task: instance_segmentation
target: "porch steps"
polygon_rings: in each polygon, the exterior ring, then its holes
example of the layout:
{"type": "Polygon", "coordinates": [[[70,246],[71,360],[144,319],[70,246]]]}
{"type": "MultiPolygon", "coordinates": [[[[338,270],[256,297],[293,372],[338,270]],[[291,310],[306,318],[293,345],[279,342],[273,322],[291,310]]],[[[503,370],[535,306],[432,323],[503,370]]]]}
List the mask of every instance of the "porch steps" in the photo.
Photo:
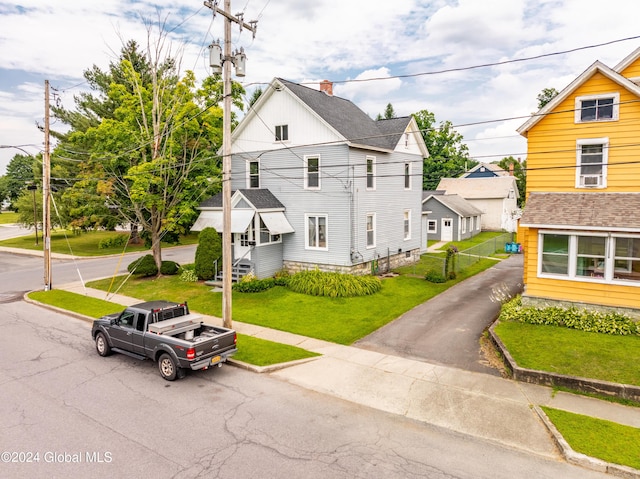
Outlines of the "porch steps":
{"type": "MultiPolygon", "coordinates": [[[[251,263],[245,261],[241,261],[240,263],[232,268],[232,283],[238,282],[244,277],[252,271],[253,267],[251,263]]],[[[219,272],[215,279],[204,283],[210,286],[222,286],[223,278],[223,272],[219,272]]]]}

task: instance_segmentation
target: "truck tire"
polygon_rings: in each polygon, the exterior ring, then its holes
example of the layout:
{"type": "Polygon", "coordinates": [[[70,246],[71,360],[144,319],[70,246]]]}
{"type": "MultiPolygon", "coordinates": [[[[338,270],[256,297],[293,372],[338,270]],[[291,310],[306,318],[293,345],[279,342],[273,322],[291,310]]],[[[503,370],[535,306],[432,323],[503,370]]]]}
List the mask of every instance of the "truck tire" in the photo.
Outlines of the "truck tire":
{"type": "Polygon", "coordinates": [[[103,357],[107,356],[111,354],[111,349],[105,336],[101,331],[96,334],[95,341],[96,349],[99,355],[103,357]]]}
{"type": "Polygon", "coordinates": [[[168,381],[172,381],[176,379],[178,370],[176,363],[170,355],[165,353],[159,357],[158,364],[159,370],[161,375],[164,379],[168,381]]]}

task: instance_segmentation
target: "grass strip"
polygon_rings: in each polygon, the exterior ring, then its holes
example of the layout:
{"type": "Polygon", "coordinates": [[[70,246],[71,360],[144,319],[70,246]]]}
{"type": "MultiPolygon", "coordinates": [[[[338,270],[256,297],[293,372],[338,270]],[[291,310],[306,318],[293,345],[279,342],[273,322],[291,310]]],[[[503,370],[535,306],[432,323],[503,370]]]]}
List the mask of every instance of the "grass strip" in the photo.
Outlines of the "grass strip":
{"type": "Polygon", "coordinates": [[[319,356],[321,355],[297,347],[262,339],[256,337],[238,334],[238,351],[232,358],[244,362],[258,366],[266,366],[319,356]]]}
{"type": "Polygon", "coordinates": [[[102,316],[123,310],[124,306],[116,303],[96,298],[86,296],[62,290],[53,289],[48,291],[38,291],[29,293],[28,297],[33,300],[65,310],[70,311],[94,318],[98,318],[102,316]]]}
{"type": "Polygon", "coordinates": [[[535,325],[507,320],[496,325],[495,332],[503,342],[518,365],[525,368],[619,383],[640,386],[640,369],[636,366],[640,361],[640,336],[624,336],[587,332],[555,326],[535,325]]]}
{"type": "Polygon", "coordinates": [[[574,451],[612,463],[640,469],[640,429],[604,420],[547,407],[541,407],[545,413],[574,451]]]}
{"type": "MultiPolygon", "coordinates": [[[[51,234],[50,244],[52,253],[71,254],[78,256],[100,256],[116,254],[124,252],[137,252],[149,250],[143,243],[136,245],[127,245],[126,249],[122,246],[116,246],[105,248],[99,248],[100,241],[109,239],[119,236],[129,237],[127,232],[105,231],[88,231],[77,234],[72,231],[54,230],[51,234]]],[[[0,241],[0,246],[39,251],[43,249],[41,234],[38,246],[35,242],[34,234],[0,241]]],[[[197,244],[197,235],[196,233],[180,237],[180,245],[197,244]]],[[[171,247],[176,245],[162,242],[162,247],[171,247]]]]}

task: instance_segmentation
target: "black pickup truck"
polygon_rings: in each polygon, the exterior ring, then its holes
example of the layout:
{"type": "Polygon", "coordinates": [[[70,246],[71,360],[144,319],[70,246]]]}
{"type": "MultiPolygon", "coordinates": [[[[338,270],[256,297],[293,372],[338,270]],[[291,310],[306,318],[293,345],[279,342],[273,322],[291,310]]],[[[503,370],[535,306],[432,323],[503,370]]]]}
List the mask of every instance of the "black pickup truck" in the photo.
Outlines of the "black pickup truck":
{"type": "Polygon", "coordinates": [[[204,369],[216,365],[220,366],[230,357],[237,352],[237,338],[235,330],[203,324],[201,316],[190,313],[186,303],[181,304],[165,301],[150,301],[127,307],[124,311],[104,316],[94,321],[92,329],[92,334],[98,354],[105,357],[112,352],[119,352],[140,359],[151,359],[158,363],[160,373],[163,378],[170,381],[184,377],[186,371],[204,369]]]}

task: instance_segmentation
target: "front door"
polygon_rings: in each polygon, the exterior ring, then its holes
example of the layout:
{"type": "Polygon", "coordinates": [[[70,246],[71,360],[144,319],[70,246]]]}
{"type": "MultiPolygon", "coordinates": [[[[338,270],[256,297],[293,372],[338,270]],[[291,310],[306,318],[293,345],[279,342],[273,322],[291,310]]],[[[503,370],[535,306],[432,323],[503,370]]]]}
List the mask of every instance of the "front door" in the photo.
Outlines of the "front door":
{"type": "Polygon", "coordinates": [[[251,260],[251,248],[254,243],[251,237],[251,231],[248,231],[244,233],[234,233],[234,252],[233,256],[235,261],[242,259],[249,261],[251,260]]]}
{"type": "Polygon", "coordinates": [[[453,234],[452,219],[448,218],[443,218],[442,221],[441,237],[441,241],[453,241],[453,234]]]}

